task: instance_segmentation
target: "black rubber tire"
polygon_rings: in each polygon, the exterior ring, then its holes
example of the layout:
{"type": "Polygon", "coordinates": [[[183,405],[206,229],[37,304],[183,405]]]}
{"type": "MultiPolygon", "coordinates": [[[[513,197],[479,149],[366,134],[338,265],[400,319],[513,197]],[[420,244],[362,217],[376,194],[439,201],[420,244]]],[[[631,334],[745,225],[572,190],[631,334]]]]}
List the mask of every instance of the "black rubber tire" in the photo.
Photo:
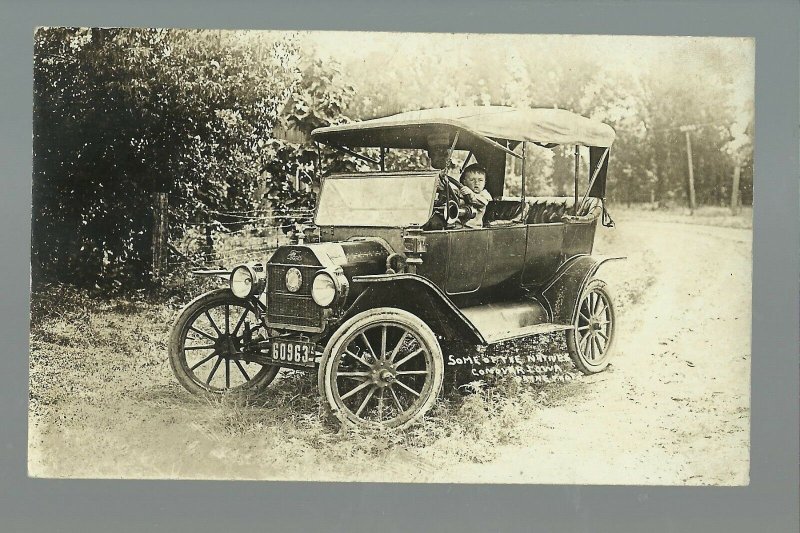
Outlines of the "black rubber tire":
{"type": "MultiPolygon", "coordinates": [[[[608,366],[612,355],[616,329],[615,312],[612,298],[604,281],[597,279],[593,279],[584,288],[578,301],[578,311],[575,318],[574,328],[566,331],[566,342],[570,356],[577,369],[586,374],[594,374],[604,371],[608,366]],[[607,329],[602,331],[607,338],[602,345],[597,344],[600,357],[590,357],[594,352],[594,345],[589,351],[582,346],[585,335],[579,343],[579,327],[586,328],[588,323],[581,315],[582,306],[586,303],[591,294],[602,299],[607,311],[603,311],[608,320],[607,329]]],[[[586,346],[595,341],[591,338],[586,342],[586,346]]]]}
{"type": "Polygon", "coordinates": [[[406,311],[394,308],[377,308],[359,313],[347,321],[333,334],[326,347],[318,372],[318,387],[321,394],[333,413],[343,425],[359,427],[376,427],[388,429],[403,429],[419,422],[435,403],[441,391],[444,373],[444,360],[440,345],[434,333],[421,319],[406,311]],[[430,370],[420,394],[421,401],[387,422],[378,423],[361,418],[351,411],[340,398],[338,390],[334,393],[336,380],[334,376],[341,354],[360,332],[383,324],[408,329],[427,352],[426,365],[430,370]]]}
{"type": "Polygon", "coordinates": [[[199,378],[189,366],[184,349],[185,342],[190,327],[194,325],[196,320],[207,311],[227,304],[253,310],[252,304],[233,295],[229,289],[224,288],[211,291],[198,297],[183,308],[173,325],[170,336],[168,349],[170,365],[177,380],[188,391],[196,395],[211,397],[217,397],[223,394],[233,394],[245,397],[255,396],[272,383],[280,370],[280,366],[265,365],[248,381],[239,386],[230,388],[219,388],[208,385],[199,378]]]}

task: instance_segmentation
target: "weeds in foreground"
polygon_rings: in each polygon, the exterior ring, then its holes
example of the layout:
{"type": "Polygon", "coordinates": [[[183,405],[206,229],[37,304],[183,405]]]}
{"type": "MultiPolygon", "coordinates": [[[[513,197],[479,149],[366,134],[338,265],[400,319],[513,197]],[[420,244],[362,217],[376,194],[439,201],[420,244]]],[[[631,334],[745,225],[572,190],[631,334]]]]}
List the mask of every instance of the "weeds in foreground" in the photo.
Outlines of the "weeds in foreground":
{"type": "MultiPolygon", "coordinates": [[[[174,310],[163,302],[93,297],[64,286],[32,297],[30,380],[31,446],[40,462],[32,466],[32,474],[52,476],[105,477],[291,478],[378,479],[388,471],[405,478],[420,476],[464,462],[479,463],[494,459],[498,446],[532,439],[535,411],[548,401],[549,389],[522,384],[511,378],[476,381],[446,392],[423,423],[400,432],[345,428],[324,416],[314,376],[286,370],[262,396],[248,403],[230,395],[211,400],[194,397],[177,385],[166,360],[166,338],[174,310]]],[[[554,348],[545,342],[540,349],[554,348]]]]}

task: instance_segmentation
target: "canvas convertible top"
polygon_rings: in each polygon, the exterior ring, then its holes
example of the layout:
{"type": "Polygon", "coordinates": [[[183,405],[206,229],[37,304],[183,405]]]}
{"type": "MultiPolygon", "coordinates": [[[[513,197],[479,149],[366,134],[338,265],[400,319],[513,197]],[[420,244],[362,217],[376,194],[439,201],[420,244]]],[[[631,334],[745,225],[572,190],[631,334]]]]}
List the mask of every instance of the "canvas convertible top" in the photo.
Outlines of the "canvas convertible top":
{"type": "Polygon", "coordinates": [[[560,109],[538,108],[520,108],[501,106],[473,106],[469,107],[448,107],[407,112],[385,117],[342,125],[317,128],[311,134],[313,140],[338,146],[361,147],[428,148],[428,136],[450,130],[458,130],[460,135],[457,148],[470,150],[475,140],[489,142],[506,140],[514,142],[528,141],[546,145],[558,144],[579,145],[604,148],[610,147],[615,138],[615,131],[606,124],[560,109]]]}

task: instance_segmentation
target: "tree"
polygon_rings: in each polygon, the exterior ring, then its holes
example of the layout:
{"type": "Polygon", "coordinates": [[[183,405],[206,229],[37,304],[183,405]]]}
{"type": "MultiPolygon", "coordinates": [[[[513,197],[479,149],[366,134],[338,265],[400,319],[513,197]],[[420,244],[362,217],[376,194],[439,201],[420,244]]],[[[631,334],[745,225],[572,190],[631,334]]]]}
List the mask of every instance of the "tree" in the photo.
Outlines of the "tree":
{"type": "MultiPolygon", "coordinates": [[[[169,191],[171,232],[178,237],[190,222],[210,211],[250,209],[268,183],[285,182],[287,173],[295,169],[274,163],[282,148],[269,142],[272,128],[286,98],[301,77],[298,49],[291,38],[253,32],[44,28],[36,33],[34,72],[34,153],[32,263],[34,280],[65,279],[86,285],[109,279],[124,279],[129,283],[145,284],[150,266],[150,194],[156,191],[169,191]]],[[[334,95],[325,104],[332,114],[338,110],[334,95]]],[[[293,152],[292,157],[311,157],[293,152]]]]}

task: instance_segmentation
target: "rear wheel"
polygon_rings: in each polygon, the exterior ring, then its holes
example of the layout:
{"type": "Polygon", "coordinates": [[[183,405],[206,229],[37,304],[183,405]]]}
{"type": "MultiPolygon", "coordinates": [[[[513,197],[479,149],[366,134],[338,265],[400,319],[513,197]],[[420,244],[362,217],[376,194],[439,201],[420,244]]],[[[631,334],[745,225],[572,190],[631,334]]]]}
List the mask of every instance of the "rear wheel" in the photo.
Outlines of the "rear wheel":
{"type": "Polygon", "coordinates": [[[608,366],[615,335],[615,313],[611,297],[603,281],[595,279],[589,282],[580,297],[573,329],[566,331],[566,339],[569,352],[576,367],[585,374],[593,374],[605,370],[608,366]]]}
{"type": "Polygon", "coordinates": [[[246,395],[256,394],[274,380],[279,370],[279,366],[265,365],[245,361],[242,357],[242,350],[248,328],[252,336],[256,334],[260,323],[250,302],[237,298],[227,289],[219,289],[208,293],[194,300],[184,308],[173,327],[169,344],[169,360],[175,376],[184,388],[197,395],[217,395],[228,392],[246,395]]]}
{"type": "Polygon", "coordinates": [[[402,310],[390,308],[379,308],[360,313],[346,322],[330,341],[319,369],[319,388],[336,416],[343,424],[391,428],[404,428],[420,420],[434,404],[442,386],[444,367],[442,351],[434,334],[424,322],[412,314],[402,310]]]}

